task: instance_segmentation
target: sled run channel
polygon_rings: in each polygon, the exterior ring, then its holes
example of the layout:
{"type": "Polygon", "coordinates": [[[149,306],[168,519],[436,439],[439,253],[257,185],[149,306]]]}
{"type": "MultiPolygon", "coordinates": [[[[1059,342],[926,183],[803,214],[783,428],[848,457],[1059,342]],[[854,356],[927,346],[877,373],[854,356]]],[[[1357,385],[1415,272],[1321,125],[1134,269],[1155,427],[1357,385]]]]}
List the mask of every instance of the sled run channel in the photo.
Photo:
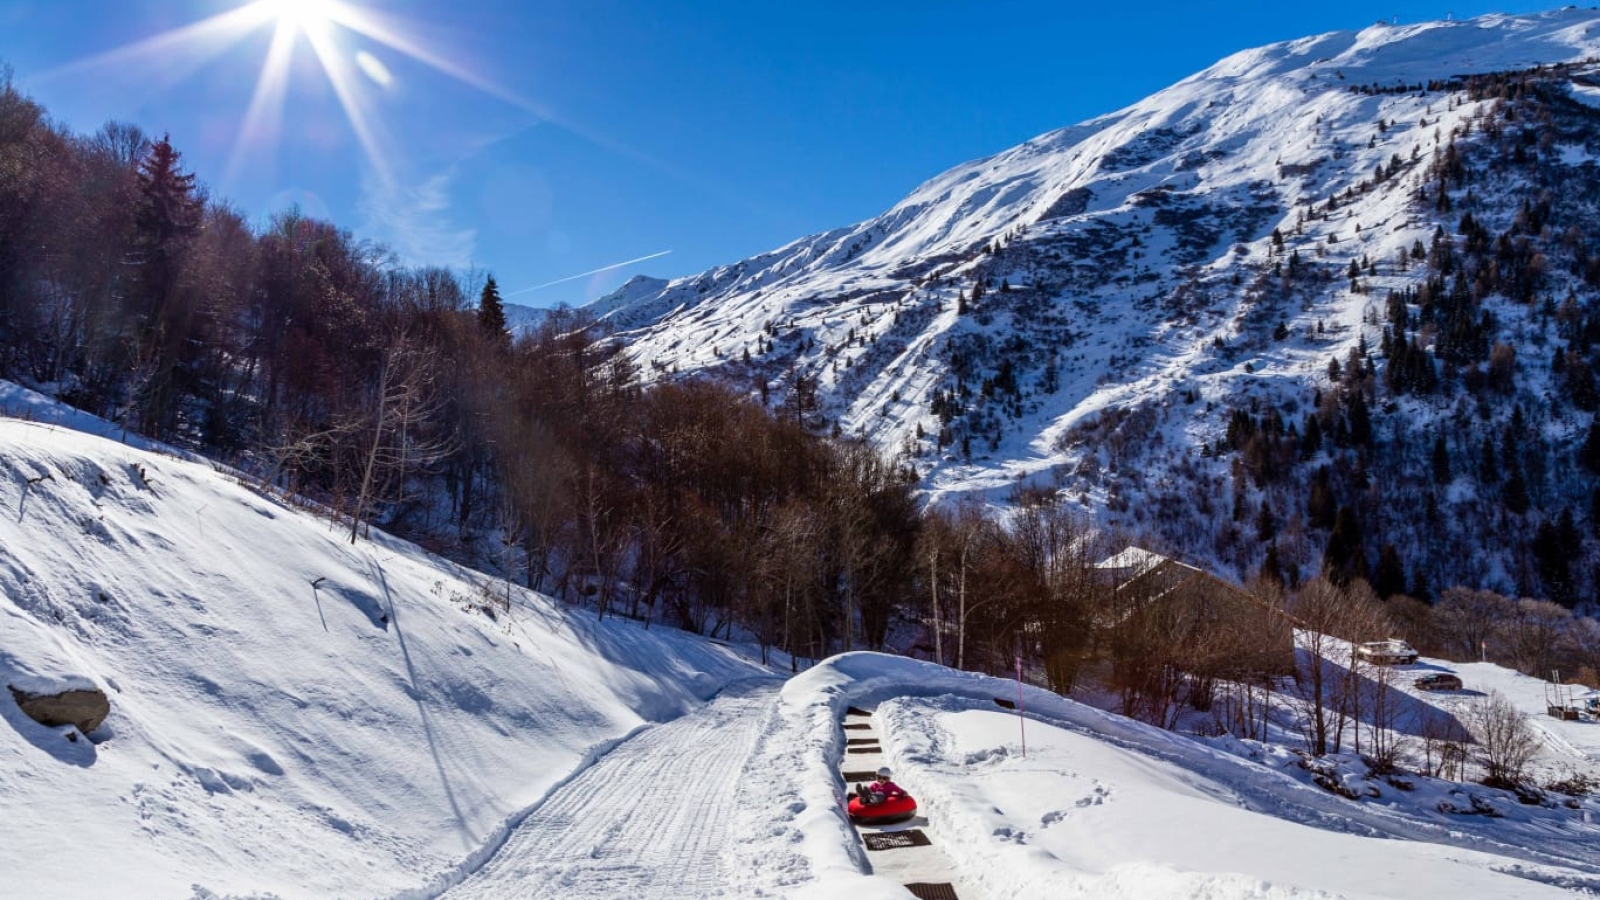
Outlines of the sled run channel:
{"type": "Polygon", "coordinates": [[[728,897],[730,878],[723,865],[739,803],[752,801],[739,793],[745,772],[781,683],[762,680],[734,684],[699,710],[672,721],[647,728],[618,746],[552,793],[510,835],[503,846],[483,866],[445,894],[441,900],[536,900],[555,897],[564,900],[705,900],[728,897]]]}
{"type": "MultiPolygon", "coordinates": [[[[975,892],[963,886],[952,864],[940,846],[940,835],[932,827],[919,803],[917,814],[908,821],[886,825],[856,824],[855,829],[862,841],[872,874],[900,881],[913,895],[926,900],[974,900],[975,892]],[[919,833],[928,843],[874,850],[870,839],[879,835],[905,834],[909,838],[912,833],[919,833]]],[[[879,727],[872,712],[851,706],[842,723],[845,745],[841,761],[841,776],[848,792],[854,790],[857,783],[873,781],[877,769],[888,764],[881,742],[879,727]]],[[[918,793],[910,789],[913,798],[918,793]]]]}

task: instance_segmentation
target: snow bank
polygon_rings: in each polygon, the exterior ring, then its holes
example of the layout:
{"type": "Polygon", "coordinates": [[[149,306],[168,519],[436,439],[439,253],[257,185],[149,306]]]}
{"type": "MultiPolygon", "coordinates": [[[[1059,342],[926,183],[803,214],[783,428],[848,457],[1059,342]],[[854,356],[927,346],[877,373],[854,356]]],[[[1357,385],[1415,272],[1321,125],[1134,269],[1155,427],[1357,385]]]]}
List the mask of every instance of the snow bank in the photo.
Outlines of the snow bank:
{"type": "Polygon", "coordinates": [[[1562,885],[1585,883],[1582,874],[1547,866],[1523,865],[1513,874],[1502,871],[1508,861],[1497,854],[1420,841],[1380,840],[1261,812],[1235,782],[1203,776],[1181,763],[1161,761],[1085,734],[1042,723],[1030,723],[1026,760],[1019,755],[1016,717],[954,701],[899,701],[879,709],[900,739],[898,752],[934,811],[955,833],[950,849],[967,870],[983,872],[989,896],[1080,898],[1140,898],[1152,896],[1227,898],[1338,897],[1352,899],[1457,897],[1548,898],[1573,896],[1562,885]]]}
{"type": "MultiPolygon", "coordinates": [[[[859,882],[864,861],[854,855],[835,776],[844,748],[838,721],[849,704],[877,704],[896,778],[917,796],[924,811],[952,840],[944,845],[965,878],[993,897],[1094,897],[1201,896],[1211,898],[1345,897],[1349,898],[1554,897],[1600,888],[1600,835],[1582,808],[1508,812],[1503,820],[1449,813],[1434,806],[1444,789],[1408,792],[1389,787],[1383,801],[1353,802],[1314,786],[1287,750],[1248,758],[1201,740],[1155,728],[1025,686],[1027,757],[1022,759],[1018,717],[998,710],[993,700],[1016,698],[1016,683],[901,658],[859,653],[836,657],[791,680],[783,692],[778,728],[784,750],[768,762],[804,800],[787,852],[811,865],[816,896],[841,896],[859,882]]],[[[782,842],[774,842],[772,859],[784,859],[782,842]]]]}
{"type": "MultiPolygon", "coordinates": [[[[432,896],[463,876],[553,787],[637,727],[691,710],[730,682],[762,671],[729,650],[669,629],[595,619],[512,589],[509,613],[483,614],[488,591],[503,599],[506,588],[382,534],[354,546],[326,521],[262,497],[208,466],[37,423],[0,418],[0,681],[29,690],[93,684],[109,694],[113,712],[88,743],[35,724],[0,689],[0,847],[5,847],[4,895],[34,899],[275,895],[298,898],[432,896]]],[[[59,420],[61,408],[35,401],[36,418],[59,420]]],[[[30,395],[7,387],[7,408],[30,395]]]]}

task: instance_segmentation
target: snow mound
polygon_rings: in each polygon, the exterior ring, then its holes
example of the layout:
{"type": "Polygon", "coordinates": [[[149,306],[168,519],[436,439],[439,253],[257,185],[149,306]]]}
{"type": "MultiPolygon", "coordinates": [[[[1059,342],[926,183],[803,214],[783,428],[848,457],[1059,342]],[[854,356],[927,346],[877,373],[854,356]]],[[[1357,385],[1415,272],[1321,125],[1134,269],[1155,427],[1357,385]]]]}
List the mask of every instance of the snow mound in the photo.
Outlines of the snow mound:
{"type": "MultiPolygon", "coordinates": [[[[602,623],[523,590],[509,590],[509,611],[484,612],[507,597],[507,588],[380,533],[355,545],[328,521],[268,499],[212,467],[37,423],[0,418],[0,682],[26,688],[96,685],[111,697],[112,715],[86,742],[34,723],[0,689],[0,846],[7,848],[3,895],[33,898],[141,898],[273,894],[297,898],[433,896],[489,855],[518,820],[569,775],[639,727],[683,715],[732,681],[763,672],[730,651],[678,632],[613,619],[602,623]],[[58,864],[66,848],[87,848],[68,869],[58,864]]],[[[33,399],[39,419],[60,420],[63,410],[33,399]]],[[[7,402],[32,399],[13,388],[7,402]]]]}

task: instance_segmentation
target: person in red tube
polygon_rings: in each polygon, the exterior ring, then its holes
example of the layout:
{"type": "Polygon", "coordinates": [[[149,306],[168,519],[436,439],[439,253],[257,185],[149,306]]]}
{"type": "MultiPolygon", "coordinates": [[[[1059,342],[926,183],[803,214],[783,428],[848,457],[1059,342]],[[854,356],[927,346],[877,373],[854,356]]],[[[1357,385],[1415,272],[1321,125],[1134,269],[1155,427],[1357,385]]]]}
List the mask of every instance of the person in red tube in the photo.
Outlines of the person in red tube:
{"type": "Polygon", "coordinates": [[[874,805],[882,803],[888,800],[906,797],[907,793],[892,781],[892,773],[889,767],[885,766],[878,769],[876,773],[876,780],[868,785],[862,796],[863,803],[874,805]]]}

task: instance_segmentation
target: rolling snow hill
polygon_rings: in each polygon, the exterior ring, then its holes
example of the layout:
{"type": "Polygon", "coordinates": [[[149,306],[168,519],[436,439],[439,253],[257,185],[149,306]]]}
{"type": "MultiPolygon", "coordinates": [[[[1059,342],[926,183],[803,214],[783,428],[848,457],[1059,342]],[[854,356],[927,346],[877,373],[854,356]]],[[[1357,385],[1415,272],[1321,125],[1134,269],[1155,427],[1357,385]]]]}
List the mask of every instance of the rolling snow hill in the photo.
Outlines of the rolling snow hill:
{"type": "MultiPolygon", "coordinates": [[[[1385,292],[1417,288],[1429,274],[1413,253],[1468,209],[1496,230],[1511,227],[1520,207],[1557,189],[1551,232],[1588,220],[1590,189],[1600,175],[1590,150],[1600,149],[1600,115],[1592,114],[1591,61],[1600,55],[1600,12],[1570,8],[1540,14],[1406,25],[1382,24],[1243,51],[1134,105],[942,173],[876,219],[801,239],[765,254],[670,282],[639,277],[589,308],[616,325],[629,354],[652,379],[710,373],[909,458],[932,498],[975,493],[998,500],[1018,481],[1058,486],[1106,519],[1154,532],[1183,552],[1245,576],[1259,566],[1265,547],[1219,535],[1210,499],[1228,497],[1229,462],[1219,452],[1234,410],[1277,409],[1293,425],[1331,385],[1328,362],[1381,344],[1385,292]],[[1448,153],[1505,133],[1503,98],[1471,96],[1459,76],[1556,66],[1540,102],[1574,118],[1573,130],[1540,145],[1533,162],[1487,178],[1469,171],[1450,214],[1433,203],[1434,166],[1448,153]],[[1346,275],[1360,265],[1359,291],[1346,275]]],[[[1463,568],[1461,548],[1384,523],[1377,529],[1437,585],[1462,582],[1508,590],[1537,588],[1481,534],[1462,535],[1479,564],[1463,568]]],[[[1523,351],[1527,397],[1485,400],[1486,432],[1545,393],[1548,348],[1524,306],[1491,297],[1495,334],[1523,351]]],[[[1535,246],[1550,258],[1536,294],[1556,301],[1573,289],[1586,312],[1595,292],[1555,263],[1572,254],[1551,242],[1535,246]]],[[[1406,406],[1410,441],[1429,438],[1459,421],[1452,397],[1406,406]]],[[[1237,488],[1249,505],[1299,503],[1312,469],[1339,455],[1331,451],[1289,476],[1283,498],[1237,488]]],[[[1536,425],[1559,453],[1582,439],[1579,424],[1559,416],[1536,425]]],[[[1319,547],[1311,541],[1281,549],[1301,571],[1314,570],[1319,547]]],[[[1438,499],[1441,506],[1477,496],[1464,487],[1438,499]]],[[[1537,511],[1552,516],[1562,503],[1587,503],[1564,495],[1537,511]]],[[[1451,445],[1458,468],[1478,446],[1451,445]]],[[[1378,421],[1378,456],[1392,431],[1378,421]]],[[[1500,152],[1483,142],[1484,167],[1500,152]]]]}
{"type": "MultiPolygon", "coordinates": [[[[24,716],[7,691],[0,699],[0,896],[22,900],[279,896],[286,898],[431,897],[475,868],[546,795],[614,744],[654,722],[677,718],[734,681],[770,675],[730,651],[673,630],[587,615],[525,592],[505,586],[380,533],[353,546],[329,521],[246,489],[226,471],[40,423],[0,419],[0,684],[43,694],[89,684],[110,695],[111,717],[83,741],[70,726],[49,729],[24,716]]],[[[40,402],[36,413],[61,412],[40,402]]]]}
{"type": "MultiPolygon", "coordinates": [[[[37,724],[0,694],[0,897],[154,900],[565,897],[677,900],[909,896],[881,858],[865,852],[840,811],[847,706],[871,706],[898,778],[919,796],[927,830],[956,867],[969,899],[1188,896],[1251,898],[1571,897],[1600,888],[1594,798],[1525,807],[1511,794],[1422,778],[1405,791],[1368,773],[1354,755],[1333,760],[1357,801],[1318,788],[1297,753],[1291,697],[1278,698],[1275,740],[1263,743],[1169,733],[1028,686],[1025,757],[1015,716],[998,713],[994,697],[1018,697],[1015,683],[882,654],[856,653],[830,659],[783,684],[731,648],[673,631],[571,609],[491,581],[380,533],[354,546],[329,520],[260,495],[223,469],[49,423],[0,419],[0,682],[35,693],[96,686],[111,697],[111,717],[89,734],[37,724]]],[[[1491,665],[1458,666],[1470,690],[1441,697],[1404,689],[1413,704],[1457,714],[1475,690],[1498,689],[1536,716],[1540,683],[1491,665]]],[[[1548,771],[1593,771],[1600,757],[1600,724],[1548,723],[1548,771]]],[[[109,433],[107,425],[12,388],[7,407],[109,433]]]]}

